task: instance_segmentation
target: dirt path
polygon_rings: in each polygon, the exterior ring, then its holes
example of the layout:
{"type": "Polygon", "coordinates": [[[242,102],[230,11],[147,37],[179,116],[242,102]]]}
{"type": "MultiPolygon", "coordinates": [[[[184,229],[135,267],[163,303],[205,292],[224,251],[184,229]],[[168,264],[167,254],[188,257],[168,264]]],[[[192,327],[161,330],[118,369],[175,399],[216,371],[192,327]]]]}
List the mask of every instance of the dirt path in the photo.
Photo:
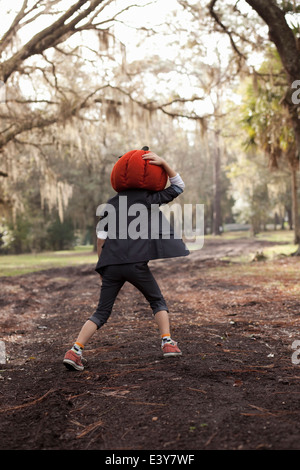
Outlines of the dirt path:
{"type": "MultiPolygon", "coordinates": [[[[300,366],[291,362],[293,340],[299,340],[300,301],[297,297],[272,288],[263,275],[257,278],[232,276],[232,267],[219,259],[224,252],[260,250],[241,241],[240,245],[209,243],[201,251],[183,259],[152,262],[152,269],[161,286],[170,308],[173,334],[184,353],[181,358],[162,359],[157,330],[143,297],[127,283],[119,294],[110,322],[94,336],[86,351],[87,367],[82,373],[68,372],[62,365],[63,355],[73,342],[83,322],[93,311],[98,300],[99,280],[92,266],[52,270],[11,278],[1,278],[1,339],[5,344],[9,360],[0,366],[0,449],[9,450],[140,450],[182,451],[208,449],[300,449],[299,390],[300,366]]],[[[284,263],[299,264],[297,259],[287,258],[284,263]]]]}

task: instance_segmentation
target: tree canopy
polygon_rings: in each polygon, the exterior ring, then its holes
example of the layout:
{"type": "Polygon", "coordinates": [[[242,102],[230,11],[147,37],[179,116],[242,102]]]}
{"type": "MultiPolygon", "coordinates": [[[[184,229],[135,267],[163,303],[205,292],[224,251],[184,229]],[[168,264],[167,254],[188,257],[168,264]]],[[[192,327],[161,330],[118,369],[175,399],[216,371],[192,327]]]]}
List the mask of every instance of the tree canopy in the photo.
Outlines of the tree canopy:
{"type": "MultiPolygon", "coordinates": [[[[66,236],[67,243],[94,241],[95,208],[112,193],[109,177],[112,166],[120,154],[132,148],[148,145],[171,160],[178,170],[190,182],[181,202],[200,202],[205,204],[206,230],[219,233],[222,226],[238,220],[236,209],[247,193],[248,183],[238,184],[236,170],[242,161],[251,161],[256,168],[256,186],[261,188],[259,198],[264,198],[262,187],[272,192],[277,187],[276,203],[270,200],[259,217],[259,229],[274,220],[276,213],[294,227],[296,243],[300,242],[299,215],[299,171],[300,137],[299,103],[293,99],[300,74],[300,52],[299,7],[296,2],[255,0],[231,2],[227,0],[198,1],[178,0],[170,6],[160,0],[139,2],[102,0],[72,2],[59,0],[23,0],[4,7],[0,59],[0,78],[3,94],[0,105],[0,159],[2,235],[2,251],[14,249],[11,240],[24,240],[17,250],[47,249],[56,223],[66,225],[73,236],[66,236]],[[280,185],[267,168],[270,161],[276,167],[281,179],[280,185]],[[269,156],[263,171],[261,155],[269,156]],[[289,172],[282,169],[284,162],[288,163],[289,172]],[[246,149],[245,142],[252,145],[246,149]]],[[[255,220],[244,212],[242,219],[247,223],[255,220]]]]}

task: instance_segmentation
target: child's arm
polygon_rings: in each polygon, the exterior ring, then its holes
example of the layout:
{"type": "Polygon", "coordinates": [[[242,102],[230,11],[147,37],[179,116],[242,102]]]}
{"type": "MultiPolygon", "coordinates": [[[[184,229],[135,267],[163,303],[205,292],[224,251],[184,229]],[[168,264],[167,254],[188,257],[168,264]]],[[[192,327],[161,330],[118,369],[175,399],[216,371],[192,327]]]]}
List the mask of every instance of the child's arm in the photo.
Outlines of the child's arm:
{"type": "Polygon", "coordinates": [[[102,250],[103,244],[104,246],[105,239],[97,238],[97,252],[98,258],[100,257],[102,250]]]}
{"type": "Polygon", "coordinates": [[[149,152],[149,153],[143,155],[142,158],[145,160],[149,160],[149,164],[158,165],[158,166],[162,166],[170,178],[175,177],[177,174],[162,157],[160,157],[154,153],[153,152],[149,152]]]}
{"type": "Polygon", "coordinates": [[[97,242],[97,252],[98,258],[100,257],[102,250],[104,244],[108,235],[107,229],[108,230],[106,219],[104,214],[102,212],[102,214],[96,228],[97,242]]]}
{"type": "Polygon", "coordinates": [[[161,157],[152,152],[143,155],[143,159],[149,160],[149,164],[152,164],[162,166],[168,175],[171,186],[161,191],[156,192],[149,196],[150,202],[152,204],[164,204],[170,202],[180,194],[184,191],[185,185],[182,179],[178,173],[161,157]]]}
{"type": "Polygon", "coordinates": [[[172,187],[175,187],[175,190],[180,194],[184,191],[185,187],[185,185],[180,175],[177,172],[176,176],[172,177],[169,177],[169,181],[170,181],[172,187]]]}

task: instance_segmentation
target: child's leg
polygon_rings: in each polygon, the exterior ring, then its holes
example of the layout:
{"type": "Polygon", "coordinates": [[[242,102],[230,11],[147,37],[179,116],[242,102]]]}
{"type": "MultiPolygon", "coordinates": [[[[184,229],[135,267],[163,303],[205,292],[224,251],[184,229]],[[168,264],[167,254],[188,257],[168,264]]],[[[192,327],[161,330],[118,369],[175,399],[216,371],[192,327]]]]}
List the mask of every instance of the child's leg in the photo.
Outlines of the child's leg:
{"type": "Polygon", "coordinates": [[[67,351],[63,363],[69,368],[74,368],[78,370],[83,370],[83,366],[81,362],[81,358],[84,348],[93,335],[108,319],[111,313],[115,299],[125,280],[119,278],[118,267],[107,267],[112,269],[106,269],[102,282],[99,302],[95,312],[84,324],[71,350],[67,351]]]}
{"type": "Polygon", "coordinates": [[[90,339],[98,328],[96,324],[92,321],[91,320],[87,320],[85,324],[83,326],[77,338],[76,343],[78,343],[84,346],[85,346],[90,339]]]}
{"type": "Polygon", "coordinates": [[[170,337],[170,325],[168,312],[165,310],[161,310],[155,314],[155,319],[157,324],[162,338],[168,336],[170,337]]]}
{"type": "Polygon", "coordinates": [[[135,263],[137,264],[128,265],[127,270],[127,280],[132,284],[145,296],[151,307],[153,312],[161,334],[170,334],[170,326],[167,305],[155,278],[149,268],[147,262],[135,263]]]}
{"type": "Polygon", "coordinates": [[[177,356],[182,354],[176,343],[171,339],[170,330],[170,325],[168,312],[165,310],[161,310],[155,314],[155,319],[158,325],[159,330],[161,335],[163,355],[166,356],[177,356]]]}
{"type": "Polygon", "coordinates": [[[78,370],[83,370],[83,365],[81,361],[83,350],[85,346],[89,340],[98,328],[96,324],[90,320],[87,320],[83,326],[78,336],[76,341],[71,349],[65,355],[64,359],[64,363],[68,368],[72,369],[74,368],[78,370]]]}
{"type": "Polygon", "coordinates": [[[175,341],[171,339],[169,318],[168,311],[164,298],[157,283],[148,266],[147,263],[138,263],[132,266],[130,277],[129,274],[129,269],[127,279],[130,282],[141,291],[149,302],[154,314],[155,319],[158,326],[162,341],[163,356],[177,356],[182,354],[175,341]]]}
{"type": "MultiPolygon", "coordinates": [[[[75,344],[77,343],[84,347],[93,335],[97,329],[101,328],[108,319],[111,313],[114,302],[117,295],[119,291],[124,283],[124,281],[117,278],[115,279],[111,276],[106,276],[102,278],[102,282],[99,302],[96,310],[92,316],[86,321],[81,330],[78,336],[75,344]]],[[[113,271],[112,269],[109,271],[113,271]]]]}

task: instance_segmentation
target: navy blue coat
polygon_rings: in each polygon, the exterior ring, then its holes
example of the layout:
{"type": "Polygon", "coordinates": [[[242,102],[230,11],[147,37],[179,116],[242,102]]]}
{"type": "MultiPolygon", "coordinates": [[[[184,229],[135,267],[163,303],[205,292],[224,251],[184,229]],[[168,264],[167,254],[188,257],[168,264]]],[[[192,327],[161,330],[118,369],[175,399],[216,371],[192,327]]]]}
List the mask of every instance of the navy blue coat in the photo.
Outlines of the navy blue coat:
{"type": "Polygon", "coordinates": [[[113,197],[103,206],[99,223],[96,229],[108,231],[108,235],[103,246],[96,268],[97,272],[101,274],[104,267],[108,265],[142,262],[157,259],[185,256],[189,254],[187,247],[174,231],[173,227],[159,209],[162,204],[167,204],[176,198],[183,190],[178,186],[172,185],[162,191],[154,192],[141,189],[131,189],[120,192],[113,197]],[[112,218],[108,215],[111,207],[112,218]],[[122,221],[120,224],[120,216],[122,221]]]}

